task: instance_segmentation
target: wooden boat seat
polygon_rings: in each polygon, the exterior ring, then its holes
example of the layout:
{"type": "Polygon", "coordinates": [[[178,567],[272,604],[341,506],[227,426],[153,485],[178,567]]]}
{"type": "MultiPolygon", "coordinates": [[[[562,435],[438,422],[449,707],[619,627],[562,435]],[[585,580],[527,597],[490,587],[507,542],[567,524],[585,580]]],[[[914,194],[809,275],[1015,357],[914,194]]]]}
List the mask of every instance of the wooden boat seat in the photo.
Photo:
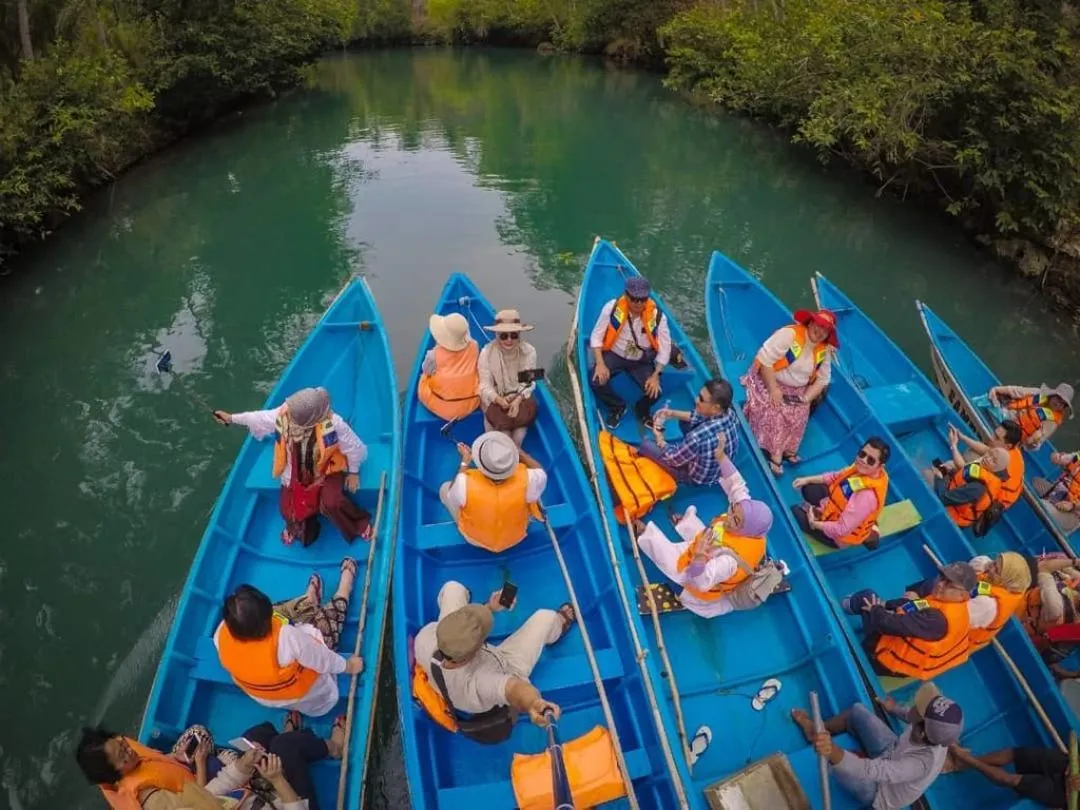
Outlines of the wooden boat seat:
{"type": "Polygon", "coordinates": [[[872,409],[882,421],[897,435],[908,433],[922,426],[933,422],[941,416],[941,409],[938,405],[916,381],[877,386],[866,389],[864,393],[872,409]]]}
{"type": "MultiPolygon", "coordinates": [[[[367,442],[368,457],[361,469],[361,489],[377,492],[381,470],[390,469],[392,457],[392,446],[391,441],[380,441],[367,442]]],[[[245,486],[251,490],[276,492],[280,486],[278,480],[272,477],[273,443],[267,439],[260,447],[259,457],[251,469],[245,481],[245,486]]]]}
{"type": "MultiPolygon", "coordinates": [[[[910,499],[899,502],[888,504],[883,508],[878,520],[880,536],[882,540],[890,536],[918,526],[923,519],[910,499]]],[[[822,556],[844,550],[828,546],[804,532],[803,537],[815,556],[822,556]]]]}
{"type": "MultiPolygon", "coordinates": [[[[518,807],[510,781],[506,779],[501,781],[448,787],[439,789],[437,801],[439,810],[458,810],[463,807],[482,807],[486,810],[514,810],[518,807]]],[[[631,780],[635,780],[649,774],[652,769],[646,752],[640,748],[624,749],[624,756],[631,780]]]]}
{"type": "MultiPolygon", "coordinates": [[[[416,548],[422,551],[433,551],[443,549],[448,549],[465,544],[455,524],[449,520],[448,514],[446,522],[424,525],[417,534],[416,548]]],[[[548,507],[548,520],[557,533],[562,529],[572,526],[577,520],[577,515],[569,504],[559,504],[548,507]]]]}

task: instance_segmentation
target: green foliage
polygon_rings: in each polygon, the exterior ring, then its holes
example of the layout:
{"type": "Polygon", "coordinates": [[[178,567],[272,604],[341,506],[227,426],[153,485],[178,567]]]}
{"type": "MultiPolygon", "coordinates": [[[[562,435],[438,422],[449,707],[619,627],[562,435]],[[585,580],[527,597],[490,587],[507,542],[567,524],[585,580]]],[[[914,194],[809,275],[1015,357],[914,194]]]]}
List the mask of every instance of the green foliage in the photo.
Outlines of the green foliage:
{"type": "Polygon", "coordinates": [[[691,90],[729,108],[764,117],[794,130],[794,139],[812,145],[824,158],[835,153],[874,174],[884,188],[938,198],[947,210],[984,229],[1044,236],[1066,233],[1077,225],[1080,208],[1080,99],[1077,15],[1064,5],[1047,15],[1037,3],[1012,0],[973,2],[926,0],[731,0],[722,4],[704,4],[682,13],[661,30],[668,49],[670,86],[691,90]]]}

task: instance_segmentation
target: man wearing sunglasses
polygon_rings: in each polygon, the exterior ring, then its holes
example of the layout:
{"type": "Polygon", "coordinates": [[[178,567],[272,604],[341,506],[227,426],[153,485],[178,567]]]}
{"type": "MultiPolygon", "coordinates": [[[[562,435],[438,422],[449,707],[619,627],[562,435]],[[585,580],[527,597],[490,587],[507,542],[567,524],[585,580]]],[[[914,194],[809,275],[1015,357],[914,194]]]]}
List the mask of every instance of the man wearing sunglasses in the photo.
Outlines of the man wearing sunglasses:
{"type": "Polygon", "coordinates": [[[804,502],[791,507],[793,514],[801,529],[819,542],[834,548],[863,545],[870,549],[875,548],[880,540],[876,522],[885,504],[889,482],[885,466],[890,454],[890,446],[881,438],[875,436],[868,439],[858,453],[854,463],[841,470],[816,475],[795,478],[792,486],[801,493],[804,502]]]}
{"type": "Polygon", "coordinates": [[[590,338],[590,346],[594,359],[591,386],[597,398],[607,408],[606,425],[610,431],[617,427],[626,411],[626,401],[613,389],[613,379],[622,373],[627,373],[644,393],[635,403],[635,414],[641,422],[649,423],[651,406],[661,392],[660,376],[671,355],[671,338],[667,320],[650,296],[652,287],[644,277],[632,276],[626,280],[624,295],[603,305],[590,338]]]}

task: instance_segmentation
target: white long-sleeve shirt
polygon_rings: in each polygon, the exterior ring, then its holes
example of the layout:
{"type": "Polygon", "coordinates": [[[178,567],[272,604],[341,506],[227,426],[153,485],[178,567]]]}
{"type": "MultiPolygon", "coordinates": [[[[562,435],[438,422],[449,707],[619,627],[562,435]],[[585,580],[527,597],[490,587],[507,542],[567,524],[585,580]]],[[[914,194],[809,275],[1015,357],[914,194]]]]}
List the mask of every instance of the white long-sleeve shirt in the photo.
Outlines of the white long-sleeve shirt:
{"type": "MultiPolygon", "coordinates": [[[[634,316],[628,313],[617,334],[612,350],[617,355],[626,359],[639,360],[651,347],[644,324],[640,316],[634,316]]],[[[605,336],[616,301],[614,298],[603,306],[590,337],[590,347],[594,349],[602,348],[605,336]]],[[[666,366],[670,360],[671,348],[671,338],[667,318],[661,314],[657,330],[658,349],[655,361],[657,365],[666,366]]]]}
{"type": "MultiPolygon", "coordinates": [[[[317,717],[330,712],[337,704],[339,697],[336,675],[344,673],[347,660],[327,647],[319,630],[310,624],[290,624],[283,625],[279,634],[277,654],[279,666],[284,667],[295,662],[320,674],[309,692],[299,700],[266,700],[253,697],[256,702],[269,707],[294,709],[308,716],[317,717]]],[[[224,622],[216,630],[213,639],[218,648],[218,635],[224,622]]]]}
{"type": "MultiPolygon", "coordinates": [[[[344,419],[335,413],[331,413],[331,420],[338,439],[338,446],[346,458],[349,473],[357,473],[367,457],[367,448],[344,419]]],[[[232,415],[232,423],[246,427],[254,438],[262,440],[276,433],[276,422],[282,406],[275,409],[238,413],[232,415]]],[[[291,480],[291,464],[287,463],[280,479],[282,486],[288,486],[291,480]]],[[[290,444],[287,453],[292,453],[290,444]]]]}

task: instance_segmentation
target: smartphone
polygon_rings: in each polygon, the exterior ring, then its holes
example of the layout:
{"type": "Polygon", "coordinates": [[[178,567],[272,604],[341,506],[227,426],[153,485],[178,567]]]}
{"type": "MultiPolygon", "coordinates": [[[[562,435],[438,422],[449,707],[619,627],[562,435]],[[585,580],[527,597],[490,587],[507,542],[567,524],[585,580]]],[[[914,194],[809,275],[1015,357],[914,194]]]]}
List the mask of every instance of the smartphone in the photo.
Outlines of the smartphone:
{"type": "Polygon", "coordinates": [[[229,740],[229,746],[242,752],[246,752],[254,749],[257,747],[244,737],[239,737],[229,740]]]}
{"type": "Polygon", "coordinates": [[[792,405],[797,404],[801,404],[803,401],[801,397],[796,395],[783,394],[783,402],[792,405]]]}
{"type": "Polygon", "coordinates": [[[518,372],[518,382],[528,384],[540,380],[544,380],[546,377],[546,371],[542,368],[537,368],[533,369],[526,369],[518,372]]]}
{"type": "Polygon", "coordinates": [[[194,736],[192,736],[185,748],[183,752],[188,761],[192,759],[193,755],[199,744],[199,740],[194,736]]]}
{"type": "Polygon", "coordinates": [[[499,602],[502,606],[508,609],[512,607],[516,598],[518,591],[518,587],[514,584],[510,582],[505,582],[500,593],[499,602]]]}

